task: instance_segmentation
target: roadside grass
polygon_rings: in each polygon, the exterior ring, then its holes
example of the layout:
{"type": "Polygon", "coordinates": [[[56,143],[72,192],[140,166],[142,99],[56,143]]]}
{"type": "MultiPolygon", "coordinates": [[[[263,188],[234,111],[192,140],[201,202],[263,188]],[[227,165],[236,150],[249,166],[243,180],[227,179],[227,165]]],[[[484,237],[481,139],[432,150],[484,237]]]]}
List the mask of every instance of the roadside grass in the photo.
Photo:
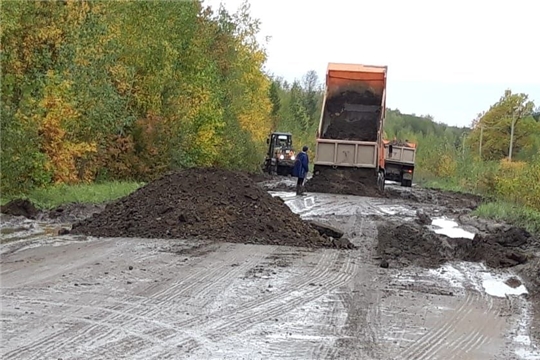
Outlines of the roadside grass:
{"type": "Polygon", "coordinates": [[[505,222],[517,226],[521,227],[534,234],[540,235],[540,211],[524,206],[524,205],[502,200],[495,200],[493,196],[488,196],[479,192],[470,191],[459,184],[455,178],[441,178],[437,179],[429,178],[420,178],[417,183],[424,188],[428,188],[437,189],[445,191],[451,191],[481,195],[485,196],[485,199],[491,199],[491,201],[481,204],[472,214],[482,218],[505,222]]]}
{"type": "Polygon", "coordinates": [[[0,201],[2,205],[15,198],[26,198],[33,202],[38,208],[45,209],[50,209],[68,203],[92,203],[96,204],[108,202],[126,196],[140,187],[145,184],[134,182],[105,182],[101,183],[86,184],[70,185],[59,185],[41,189],[36,189],[23,196],[1,196],[0,201]]]}
{"type": "Polygon", "coordinates": [[[436,189],[445,191],[462,192],[460,193],[467,192],[452,179],[431,179],[433,180],[418,179],[417,184],[424,188],[432,189],[436,189]]]}
{"type": "Polygon", "coordinates": [[[482,204],[472,213],[478,216],[494,220],[503,221],[524,228],[531,233],[540,234],[540,212],[523,206],[505,202],[497,201],[499,202],[493,202],[482,204]]]}

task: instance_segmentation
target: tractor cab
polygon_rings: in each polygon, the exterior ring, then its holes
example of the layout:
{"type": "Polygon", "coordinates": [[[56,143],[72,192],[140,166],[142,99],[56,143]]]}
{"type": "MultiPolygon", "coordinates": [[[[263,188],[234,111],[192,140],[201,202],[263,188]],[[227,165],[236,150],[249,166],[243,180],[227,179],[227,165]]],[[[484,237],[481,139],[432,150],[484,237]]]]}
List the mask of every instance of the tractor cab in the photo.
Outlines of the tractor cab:
{"type": "Polygon", "coordinates": [[[269,145],[268,154],[270,157],[275,156],[281,160],[288,159],[294,160],[294,151],[292,145],[292,134],[288,133],[278,133],[276,132],[271,134],[267,140],[267,142],[269,145]]]}
{"type": "Polygon", "coordinates": [[[266,172],[271,174],[276,173],[279,175],[291,175],[293,166],[294,166],[295,154],[292,141],[292,133],[276,132],[272,132],[267,139],[268,150],[264,167],[266,172]]]}

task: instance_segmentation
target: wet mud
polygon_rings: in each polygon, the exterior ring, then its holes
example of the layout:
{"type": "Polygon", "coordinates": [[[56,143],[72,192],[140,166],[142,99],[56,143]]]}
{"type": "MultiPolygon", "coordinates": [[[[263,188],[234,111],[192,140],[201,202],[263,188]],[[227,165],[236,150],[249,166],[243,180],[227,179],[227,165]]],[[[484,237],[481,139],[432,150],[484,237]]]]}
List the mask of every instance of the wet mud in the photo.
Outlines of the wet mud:
{"type": "MultiPolygon", "coordinates": [[[[257,186],[250,177],[206,175],[198,170],[190,179],[179,175],[160,179],[160,186],[141,189],[130,196],[108,205],[98,216],[99,208],[63,208],[56,220],[92,214],[98,225],[109,227],[141,221],[141,229],[170,212],[170,220],[184,220],[179,228],[185,230],[197,214],[209,229],[205,240],[121,237],[96,239],[92,237],[44,235],[36,240],[2,244],[2,300],[6,340],[0,350],[1,358],[93,358],[114,359],[125,356],[136,359],[159,358],[255,358],[424,359],[528,359],[516,354],[522,345],[513,343],[514,333],[526,339],[537,330],[530,326],[527,304],[537,305],[538,258],[534,256],[538,242],[531,234],[510,226],[463,216],[451,219],[466,224],[466,230],[477,234],[475,238],[456,239],[433,232],[445,203],[450,211],[469,212],[477,199],[413,188],[416,199],[336,196],[325,194],[296,195],[284,192],[275,200],[294,211],[317,235],[339,248],[341,239],[357,246],[349,251],[280,246],[264,239],[248,246],[233,237],[241,231],[227,223],[233,213],[240,219],[248,214],[258,221],[241,223],[245,228],[266,225],[269,217],[292,216],[260,193],[273,181],[264,176],[257,186]],[[514,290],[525,284],[529,294],[492,297],[482,287],[482,276],[492,272],[509,274],[503,280],[514,290]],[[215,240],[219,231],[228,232],[229,238],[215,240]],[[517,322],[523,322],[523,332],[517,332],[517,322]],[[254,204],[263,210],[265,215],[259,215],[254,204]],[[208,195],[196,196],[203,189],[208,195]]],[[[0,228],[3,234],[16,233],[39,222],[12,216],[0,228]]],[[[401,191],[388,185],[387,190],[401,191]]]]}
{"type": "Polygon", "coordinates": [[[524,264],[533,258],[535,251],[540,251],[540,242],[533,236],[524,230],[513,227],[498,230],[492,233],[483,234],[477,233],[473,239],[463,238],[454,238],[435,233],[430,229],[416,222],[410,222],[402,224],[388,222],[378,226],[378,240],[377,251],[380,257],[387,261],[391,261],[391,265],[398,266],[414,265],[431,268],[436,268],[447,262],[456,261],[482,262],[491,268],[509,268],[524,264]]]}
{"type": "Polygon", "coordinates": [[[26,199],[15,199],[10,201],[4,205],[0,206],[0,211],[2,214],[16,216],[23,216],[30,219],[35,219],[40,212],[30,200],[26,199]]]}
{"type": "Polygon", "coordinates": [[[362,93],[351,91],[346,91],[331,98],[326,100],[325,117],[324,122],[327,126],[321,137],[327,139],[333,139],[363,141],[376,141],[381,116],[380,109],[382,99],[370,91],[366,91],[362,93]],[[379,106],[378,111],[368,112],[353,111],[348,109],[348,104],[353,105],[358,105],[379,106]]]}
{"type": "Polygon", "coordinates": [[[102,212],[73,225],[72,234],[82,234],[103,237],[187,238],[193,237],[218,241],[236,242],[254,244],[281,245],[313,247],[336,247],[332,240],[322,235],[290,210],[280,198],[273,197],[242,173],[210,168],[187,170],[169,174],[137,190],[128,196],[108,205],[102,212]]]}
{"type": "Polygon", "coordinates": [[[306,192],[327,193],[345,195],[351,195],[373,197],[385,197],[384,193],[380,192],[377,186],[377,178],[375,170],[371,169],[350,168],[337,170],[327,167],[316,167],[312,178],[307,181],[305,185],[306,192]]]}

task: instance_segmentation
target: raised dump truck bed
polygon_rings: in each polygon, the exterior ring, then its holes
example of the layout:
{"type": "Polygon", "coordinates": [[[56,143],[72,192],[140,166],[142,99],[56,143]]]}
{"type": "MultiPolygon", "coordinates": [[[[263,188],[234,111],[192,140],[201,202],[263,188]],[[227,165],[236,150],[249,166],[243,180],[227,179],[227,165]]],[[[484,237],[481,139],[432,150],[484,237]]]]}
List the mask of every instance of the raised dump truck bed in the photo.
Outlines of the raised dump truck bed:
{"type": "Polygon", "coordinates": [[[330,63],[327,70],[326,83],[326,89],[318,132],[314,165],[368,168],[379,169],[379,150],[381,139],[381,130],[383,126],[385,114],[386,86],[386,66],[372,66],[353,64],[330,63]]]}
{"type": "Polygon", "coordinates": [[[382,142],[382,130],[384,123],[386,103],[386,81],[387,67],[356,64],[330,63],[327,68],[326,85],[321,116],[317,134],[314,164],[314,175],[309,184],[308,190],[361,195],[375,195],[369,188],[382,192],[384,188],[384,150],[382,142]]]}

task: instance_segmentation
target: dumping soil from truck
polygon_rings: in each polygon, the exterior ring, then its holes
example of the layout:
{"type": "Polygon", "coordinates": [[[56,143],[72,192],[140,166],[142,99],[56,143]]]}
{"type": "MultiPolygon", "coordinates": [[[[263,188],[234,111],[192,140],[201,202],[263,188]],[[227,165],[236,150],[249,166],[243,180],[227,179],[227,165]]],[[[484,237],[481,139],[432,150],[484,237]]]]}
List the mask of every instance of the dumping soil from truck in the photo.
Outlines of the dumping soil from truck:
{"type": "Polygon", "coordinates": [[[329,125],[324,129],[322,138],[333,139],[361,141],[377,141],[377,133],[379,126],[380,110],[372,112],[363,112],[351,111],[347,109],[347,104],[354,105],[381,106],[381,98],[370,91],[366,90],[365,92],[361,93],[354,91],[347,91],[326,100],[325,117],[328,117],[322,122],[329,125]]]}
{"type": "Polygon", "coordinates": [[[279,197],[273,197],[257,185],[246,175],[242,173],[212,168],[201,168],[182,171],[166,175],[150,183],[124,198],[110,204],[100,213],[74,224],[71,233],[103,237],[183,238],[197,237],[201,239],[241,243],[317,247],[336,247],[331,238],[322,236],[298,215],[293,213],[279,197]]]}
{"type": "Polygon", "coordinates": [[[449,261],[458,260],[462,261],[481,262],[492,268],[508,268],[527,263],[534,252],[538,250],[538,241],[530,234],[524,230],[513,227],[502,228],[487,234],[477,234],[474,239],[458,238],[452,238],[435,233],[426,227],[414,222],[402,224],[386,223],[378,227],[378,241],[377,250],[378,254],[383,260],[391,262],[399,266],[417,265],[422,267],[435,268],[449,261]]]}
{"type": "Polygon", "coordinates": [[[305,189],[310,192],[325,193],[374,197],[381,197],[384,195],[378,190],[377,183],[377,178],[374,169],[352,168],[344,168],[337,170],[325,167],[317,169],[318,173],[314,174],[313,178],[308,180],[305,185],[305,189]]]}

